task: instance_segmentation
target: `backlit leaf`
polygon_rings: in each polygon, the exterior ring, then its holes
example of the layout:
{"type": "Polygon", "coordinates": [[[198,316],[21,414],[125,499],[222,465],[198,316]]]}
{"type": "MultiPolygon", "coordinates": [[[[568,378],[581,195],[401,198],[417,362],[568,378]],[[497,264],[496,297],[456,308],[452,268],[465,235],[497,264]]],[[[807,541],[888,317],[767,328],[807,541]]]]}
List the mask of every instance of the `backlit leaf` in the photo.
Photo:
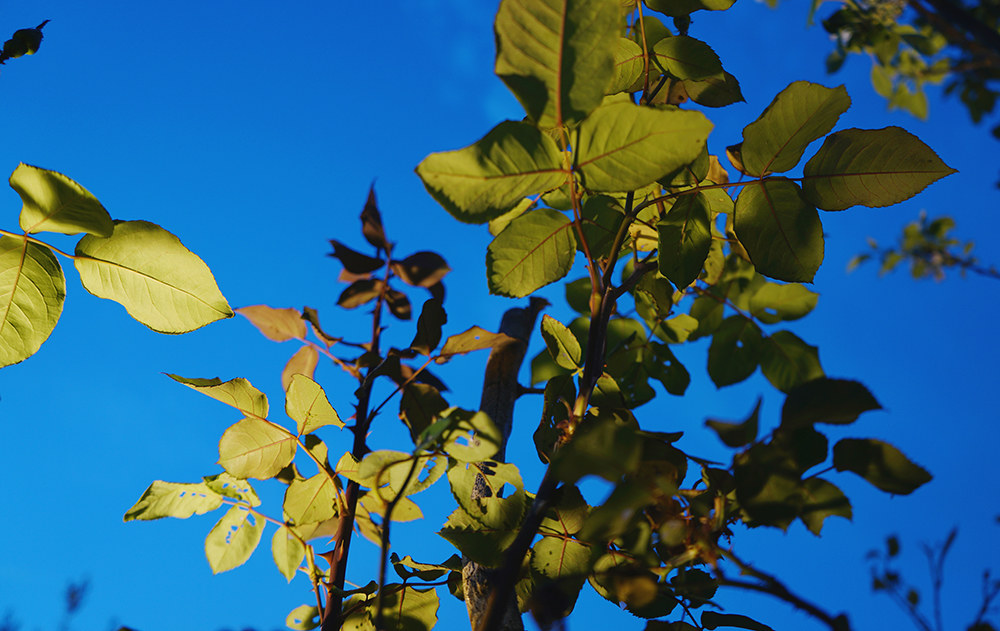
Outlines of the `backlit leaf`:
{"type": "Polygon", "coordinates": [[[222,496],[211,489],[204,483],[194,484],[174,483],[155,480],[147,489],[142,496],[124,515],[124,521],[141,520],[152,520],[166,517],[187,518],[195,514],[202,514],[214,510],[222,505],[222,496]]]}
{"type": "Polygon", "coordinates": [[[858,204],[871,207],[884,207],[909,199],[937,180],[958,171],[946,165],[935,152],[913,135],[898,127],[889,127],[879,130],[848,129],[831,134],[804,167],[803,194],[808,201],[825,210],[842,210],[858,204]]]}
{"type": "Polygon", "coordinates": [[[311,378],[313,377],[318,361],[319,355],[317,349],[311,345],[305,345],[295,352],[286,364],[282,372],[281,379],[283,390],[287,390],[291,382],[292,377],[298,374],[311,378]]]}
{"type": "Polygon", "coordinates": [[[393,270],[402,281],[410,285],[428,288],[438,283],[451,269],[443,258],[438,253],[427,251],[422,251],[410,255],[399,261],[392,261],[393,270]]]}
{"type": "Polygon", "coordinates": [[[723,71],[722,65],[717,54],[705,43],[694,38],[682,35],[661,39],[654,47],[653,51],[657,62],[671,75],[678,79],[703,80],[716,75],[720,75],[723,71]]]}
{"type": "Polygon", "coordinates": [[[784,172],[794,167],[799,161],[808,145],[829,132],[843,113],[850,107],[850,99],[843,85],[834,89],[803,81],[799,81],[791,84],[777,96],[756,121],[747,126],[743,131],[742,160],[745,172],[750,175],[759,177],[769,173],[784,172]]]}
{"type": "Polygon", "coordinates": [[[447,339],[439,354],[439,358],[444,359],[460,354],[464,354],[478,350],[489,349],[514,339],[502,333],[493,333],[475,326],[462,333],[451,336],[447,339]]]}
{"type": "Polygon", "coordinates": [[[13,172],[9,180],[10,185],[21,197],[23,204],[20,217],[20,228],[28,233],[49,232],[68,234],[84,232],[105,238],[112,234],[113,222],[107,211],[91,193],[71,179],[60,173],[21,163],[13,172]]]}
{"type": "Polygon", "coordinates": [[[724,71],[722,74],[698,81],[688,80],[682,82],[684,90],[690,100],[707,107],[722,107],[745,100],[738,81],[734,75],[724,71]]]}
{"type": "Polygon", "coordinates": [[[862,412],[881,409],[880,404],[865,386],[858,382],[849,380],[821,378],[797,386],[790,391],[782,407],[781,426],[791,428],[809,426],[815,423],[841,424],[852,424],[862,412]]]}
{"type": "Polygon", "coordinates": [[[294,631],[308,631],[320,626],[321,611],[314,605],[302,605],[292,610],[286,618],[286,626],[294,631]]]}
{"type": "Polygon", "coordinates": [[[933,478],[926,470],[910,461],[901,451],[889,444],[875,439],[841,439],[833,448],[833,465],[839,471],[853,471],[881,490],[893,494],[909,494],[933,478]]]}
{"type": "Polygon", "coordinates": [[[544,315],[541,324],[541,334],[550,354],[557,363],[564,368],[574,370],[579,367],[582,351],[578,340],[567,327],[549,315],[544,315]]]}
{"type": "Polygon", "coordinates": [[[712,238],[708,208],[701,194],[681,196],[656,225],[658,240],[658,249],[657,258],[659,273],[667,278],[678,288],[685,288],[695,281],[701,273],[710,250],[712,238]]]}
{"type": "Polygon", "coordinates": [[[850,520],[852,516],[852,510],[849,500],[837,486],[820,478],[810,477],[803,482],[803,496],[805,500],[800,517],[809,530],[819,537],[825,518],[832,516],[839,516],[850,520]]]}
{"type": "Polygon", "coordinates": [[[297,442],[294,436],[272,424],[258,418],[249,417],[240,421],[225,431],[219,444],[220,464],[231,474],[239,478],[267,479],[273,477],[292,461],[297,447],[297,442]]]}
{"type": "Polygon", "coordinates": [[[382,616],[385,631],[430,631],[437,623],[437,612],[439,605],[439,600],[435,589],[417,589],[412,587],[400,585],[387,585],[382,594],[382,616]]]}
{"type": "Polygon", "coordinates": [[[706,420],[705,424],[715,432],[723,443],[732,448],[737,448],[751,443],[757,438],[759,423],[759,415],[761,400],[758,399],[756,406],[749,416],[742,422],[735,423],[711,419],[706,420]]]}
{"type": "Polygon", "coordinates": [[[346,271],[355,275],[366,275],[379,269],[385,265],[385,260],[377,257],[372,257],[358,252],[348,247],[337,240],[331,238],[330,242],[335,251],[328,256],[336,258],[340,261],[346,271]]]}
{"type": "Polygon", "coordinates": [[[465,556],[479,564],[494,567],[499,566],[503,559],[503,553],[513,542],[517,533],[517,529],[507,530],[499,530],[486,527],[470,516],[463,509],[458,508],[450,516],[438,534],[455,546],[465,556]]]}
{"type": "Polygon", "coordinates": [[[512,464],[489,462],[474,464],[460,462],[449,469],[447,474],[452,493],[460,507],[471,517],[490,529],[516,529],[520,524],[528,505],[522,479],[516,466],[512,464]],[[474,492],[478,493],[481,497],[474,497],[474,492]]]}
{"type": "Polygon", "coordinates": [[[264,529],[264,520],[252,514],[245,507],[233,506],[216,524],[209,533],[205,541],[205,554],[214,575],[238,567],[247,561],[259,543],[264,529]]]}
{"type": "Polygon", "coordinates": [[[286,490],[283,505],[283,510],[287,520],[297,525],[322,522],[330,519],[337,514],[337,491],[329,475],[320,473],[304,480],[293,480],[286,490]]]}
{"type": "Polygon", "coordinates": [[[490,291],[495,294],[512,297],[523,297],[565,276],[571,268],[575,257],[576,241],[570,220],[560,212],[551,209],[541,208],[523,215],[514,220],[492,241],[487,250],[487,272],[490,291]]]}
{"type": "Polygon", "coordinates": [[[613,51],[619,34],[619,3],[615,0],[503,0],[497,13],[495,27],[497,49],[495,73],[504,81],[524,107],[529,117],[542,128],[558,127],[579,121],[600,104],[614,71],[613,51]]]}
{"type": "Polygon", "coordinates": [[[718,387],[735,384],[748,378],[756,369],[759,363],[762,351],[762,338],[760,330],[754,323],[741,316],[734,315],[725,319],[714,333],[708,354],[708,373],[714,384],[718,387]]]}
{"type": "Polygon", "coordinates": [[[635,41],[621,36],[613,50],[614,60],[614,71],[611,82],[606,89],[606,94],[614,94],[628,90],[642,75],[644,64],[642,48],[635,41]]]}
{"type": "Polygon", "coordinates": [[[305,547],[299,539],[292,535],[287,527],[281,526],[274,534],[272,538],[272,556],[276,565],[283,576],[290,582],[294,577],[305,556],[305,547]]]}
{"type": "Polygon", "coordinates": [[[0,238],[0,366],[15,364],[33,355],[52,332],[61,314],[66,294],[64,274],[61,267],[50,250],[27,240],[4,236],[0,238]]]}
{"type": "Polygon", "coordinates": [[[290,308],[273,308],[266,305],[254,305],[236,309],[236,313],[243,315],[266,337],[271,340],[280,342],[292,339],[303,339],[306,335],[306,324],[298,310],[290,308]]]}
{"type": "Polygon", "coordinates": [[[818,357],[818,348],[807,344],[790,331],[779,331],[764,339],[762,356],[760,363],[762,373],[774,387],[783,392],[788,392],[795,386],[824,376],[818,357]]]}
{"type": "Polygon", "coordinates": [[[819,297],[817,293],[810,291],[800,284],[782,284],[768,283],[755,292],[750,299],[750,313],[763,323],[772,324],[782,321],[789,321],[796,320],[805,316],[815,308],[819,297]]]}
{"type": "Polygon", "coordinates": [[[562,169],[562,158],[556,142],[532,125],[519,122],[505,121],[497,126],[475,144],[460,150],[431,154],[418,165],[417,172],[431,196],[458,220],[469,223],[485,223],[502,215],[518,204],[523,197],[555,189],[566,181],[566,174],[562,169]]]}
{"type": "Polygon", "coordinates": [[[501,432],[486,413],[467,411],[455,408],[444,416],[449,421],[449,428],[446,435],[443,450],[451,457],[463,462],[478,462],[491,457],[498,451],[503,439],[501,432]]]}
{"type": "Polygon", "coordinates": [[[214,475],[203,477],[204,482],[209,489],[220,495],[248,503],[251,506],[258,506],[261,502],[255,491],[247,480],[236,478],[225,472],[214,475]]]}
{"type": "Polygon", "coordinates": [[[115,222],[112,236],[105,238],[87,235],[77,243],[74,262],[85,288],[95,296],[113,300],[123,305],[131,316],[153,330],[164,333],[182,333],[194,330],[220,319],[232,317],[234,313],[221,293],[211,272],[202,260],[185,248],[175,236],[154,224],[142,221],[115,222]]]}
{"type": "Polygon", "coordinates": [[[751,183],[744,187],[736,200],[734,223],[736,236],[745,248],[758,273],[775,279],[793,282],[811,282],[823,259],[824,245],[822,225],[815,208],[802,199],[798,186],[792,181],[782,178],[768,178],[758,183],[751,183]]]}
{"type": "Polygon", "coordinates": [[[598,108],[580,124],[578,146],[574,156],[586,189],[596,192],[628,191],[642,188],[695,160],[702,150],[713,125],[700,112],[660,110],[624,103],[612,103],[598,108]]]}
{"type": "Polygon", "coordinates": [[[167,376],[201,393],[239,410],[247,416],[266,418],[268,411],[268,402],[266,396],[251,385],[249,381],[243,378],[237,378],[224,382],[217,378],[208,379],[188,378],[168,373],[167,376]]]}
{"type": "Polygon", "coordinates": [[[735,0],[644,0],[645,5],[655,11],[660,12],[672,17],[686,16],[691,13],[698,10],[725,10],[729,8],[734,4],[735,0]]]}

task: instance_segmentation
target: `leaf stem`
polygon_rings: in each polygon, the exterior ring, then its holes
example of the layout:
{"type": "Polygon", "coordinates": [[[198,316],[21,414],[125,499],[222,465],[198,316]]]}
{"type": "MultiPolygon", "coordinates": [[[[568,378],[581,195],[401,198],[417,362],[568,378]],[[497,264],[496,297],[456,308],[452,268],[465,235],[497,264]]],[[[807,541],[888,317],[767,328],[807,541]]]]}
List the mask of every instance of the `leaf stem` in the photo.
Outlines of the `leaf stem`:
{"type": "Polygon", "coordinates": [[[42,246],[52,251],[69,259],[74,260],[80,257],[66,253],[55,247],[45,242],[30,236],[25,233],[21,234],[15,233],[0,229],[0,235],[6,236],[34,243],[42,246]]]}

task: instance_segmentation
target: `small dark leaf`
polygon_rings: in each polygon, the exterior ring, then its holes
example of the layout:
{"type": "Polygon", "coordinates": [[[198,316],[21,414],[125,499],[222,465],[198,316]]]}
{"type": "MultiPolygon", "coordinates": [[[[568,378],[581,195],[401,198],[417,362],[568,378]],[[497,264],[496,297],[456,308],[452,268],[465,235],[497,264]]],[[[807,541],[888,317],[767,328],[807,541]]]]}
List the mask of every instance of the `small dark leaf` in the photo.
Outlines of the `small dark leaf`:
{"type": "Polygon", "coordinates": [[[447,323],[447,315],[440,300],[432,298],[424,302],[418,321],[416,335],[411,343],[410,348],[424,355],[430,355],[440,342],[442,335],[442,326],[447,323]]]}
{"type": "Polygon", "coordinates": [[[571,441],[567,443],[552,456],[552,466],[557,477],[561,480],[572,483],[589,474],[596,475],[613,482],[625,474],[636,470],[641,456],[641,441],[636,432],[638,428],[636,421],[626,410],[619,410],[612,413],[604,412],[584,418],[571,441]]]}
{"type": "Polygon", "coordinates": [[[377,206],[373,183],[370,188],[369,194],[363,210],[361,214],[362,232],[366,240],[372,245],[387,253],[391,252],[391,244],[388,243],[384,230],[380,213],[377,206]]]}
{"type": "Polygon", "coordinates": [[[368,274],[382,267],[386,262],[382,259],[365,255],[354,250],[344,245],[335,239],[331,239],[330,242],[334,249],[333,253],[329,255],[339,260],[347,271],[353,274],[363,275],[368,274]]]}
{"type": "Polygon", "coordinates": [[[762,399],[758,398],[757,404],[749,416],[742,422],[734,423],[710,419],[706,421],[706,425],[715,431],[724,444],[733,448],[744,446],[754,441],[757,437],[759,421],[759,412],[762,399]]]}
{"type": "Polygon", "coordinates": [[[833,448],[833,464],[838,471],[853,471],[881,490],[894,494],[909,494],[933,478],[926,470],[910,461],[904,454],[890,444],[874,439],[842,439],[833,448]]]}
{"type": "Polygon", "coordinates": [[[708,353],[708,374],[717,387],[735,384],[748,378],[757,369],[762,351],[762,338],[760,329],[751,320],[735,314],[724,320],[714,334],[708,353]]]}
{"type": "Polygon", "coordinates": [[[410,303],[406,295],[399,291],[390,288],[386,293],[386,299],[390,312],[396,317],[401,320],[410,320],[412,316],[412,311],[410,303]]]}
{"type": "Polygon", "coordinates": [[[343,291],[338,299],[337,304],[347,309],[352,309],[367,303],[376,298],[379,294],[384,284],[381,280],[367,279],[356,281],[343,291]]]}
{"type": "Polygon", "coordinates": [[[406,424],[410,431],[411,437],[416,443],[421,433],[431,425],[445,409],[449,407],[448,403],[441,395],[438,389],[426,384],[416,383],[406,387],[401,398],[399,415],[401,420],[406,424]]]}
{"type": "Polygon", "coordinates": [[[393,270],[406,284],[428,288],[437,284],[451,269],[443,258],[436,253],[428,251],[421,251],[408,256],[400,261],[391,261],[393,270]]]}
{"type": "Polygon", "coordinates": [[[302,310],[303,315],[303,319],[310,323],[313,328],[315,334],[319,338],[328,346],[339,341],[340,338],[336,338],[325,333],[320,325],[317,309],[306,306],[302,310]]]}
{"type": "Polygon", "coordinates": [[[735,614],[724,614],[712,611],[703,611],[701,617],[701,622],[703,627],[709,630],[713,630],[719,627],[729,627],[745,629],[753,631],[775,631],[770,627],[746,616],[735,614]]]}
{"type": "Polygon", "coordinates": [[[690,601],[692,606],[698,607],[707,603],[714,596],[719,584],[707,573],[701,570],[693,569],[680,569],[670,582],[676,593],[690,601]]]}
{"type": "Polygon", "coordinates": [[[795,387],[789,392],[782,409],[781,427],[794,427],[807,426],[814,423],[847,424],[854,422],[860,414],[866,411],[881,409],[880,405],[866,387],[856,381],[837,379],[821,378],[807,382],[795,387]]]}
{"type": "Polygon", "coordinates": [[[894,557],[898,555],[900,550],[900,545],[898,537],[894,535],[887,537],[887,553],[889,557],[894,557]]]}

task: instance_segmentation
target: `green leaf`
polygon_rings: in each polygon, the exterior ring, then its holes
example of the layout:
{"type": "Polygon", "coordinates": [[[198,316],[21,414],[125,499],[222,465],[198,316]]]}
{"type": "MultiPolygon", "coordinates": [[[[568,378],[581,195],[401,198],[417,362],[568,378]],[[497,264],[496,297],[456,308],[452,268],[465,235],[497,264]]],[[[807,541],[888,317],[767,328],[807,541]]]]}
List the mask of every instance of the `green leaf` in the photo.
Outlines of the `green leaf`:
{"type": "Polygon", "coordinates": [[[21,197],[23,204],[20,217],[20,226],[26,233],[51,232],[71,235],[83,232],[106,238],[112,234],[113,224],[109,213],[92,194],[76,182],[60,173],[21,163],[13,172],[9,180],[10,185],[21,197]]]}
{"type": "Polygon", "coordinates": [[[283,509],[286,519],[296,525],[301,525],[322,522],[332,518],[337,514],[337,491],[330,476],[324,473],[320,473],[304,480],[298,479],[293,480],[286,490],[283,505],[283,509]]]}
{"type": "Polygon", "coordinates": [[[211,476],[207,476],[202,479],[210,490],[217,494],[244,502],[254,507],[260,505],[261,501],[255,491],[247,480],[236,478],[225,472],[211,476]]]}
{"type": "Polygon", "coordinates": [[[208,379],[192,378],[187,378],[167,373],[168,377],[214,399],[237,409],[247,416],[262,418],[266,418],[268,411],[268,402],[266,396],[251,385],[249,381],[243,378],[237,378],[224,382],[217,378],[208,379]]]}
{"type": "Polygon", "coordinates": [[[810,426],[815,423],[823,423],[843,425],[853,423],[862,412],[882,409],[879,403],[865,386],[858,382],[849,380],[821,378],[797,386],[790,391],[782,407],[781,426],[791,428],[810,426]]]}
{"type": "Polygon", "coordinates": [[[484,462],[476,464],[460,462],[450,468],[447,473],[452,493],[458,504],[468,515],[487,528],[499,530],[516,530],[520,524],[528,505],[523,482],[516,465],[492,462],[484,462]],[[474,498],[474,492],[481,496],[474,498]]]}
{"type": "Polygon", "coordinates": [[[822,225],[815,208],[802,199],[799,187],[792,181],[782,178],[769,178],[757,183],[750,183],[740,192],[735,205],[734,229],[737,237],[745,248],[758,272],[763,275],[790,282],[811,282],[823,260],[824,244],[822,225]]]}
{"type": "Polygon", "coordinates": [[[703,80],[716,75],[721,75],[723,68],[718,56],[707,44],[694,38],[682,35],[661,39],[653,48],[656,60],[669,74],[678,79],[685,80],[703,80]]]}
{"type": "Polygon", "coordinates": [[[431,588],[423,590],[401,585],[387,585],[382,594],[382,616],[386,631],[430,631],[437,623],[437,612],[440,603],[435,589],[431,588]]]}
{"type": "Polygon", "coordinates": [[[636,421],[627,411],[614,411],[609,413],[591,414],[584,418],[574,434],[573,438],[552,455],[553,472],[562,482],[573,483],[587,475],[596,475],[615,483],[624,475],[635,471],[639,464],[642,451],[641,441],[636,432],[638,428],[636,421]]]}
{"type": "Polygon", "coordinates": [[[441,456],[415,456],[402,452],[387,450],[378,450],[365,456],[358,470],[358,475],[365,485],[379,490],[379,496],[388,502],[398,495],[410,495],[426,489],[439,479],[445,473],[445,459],[441,456]]]}
{"type": "Polygon", "coordinates": [[[692,101],[707,107],[722,107],[745,100],[738,81],[734,75],[724,71],[721,76],[715,76],[699,81],[682,81],[684,90],[692,101]]]}
{"type": "Polygon", "coordinates": [[[217,509],[222,503],[222,497],[205,484],[189,484],[154,481],[147,489],[142,496],[124,515],[124,522],[136,520],[151,520],[170,517],[185,519],[195,514],[202,514],[217,509]]]}
{"type": "Polygon", "coordinates": [[[408,348],[425,355],[430,355],[440,342],[442,334],[442,326],[447,323],[447,315],[443,307],[441,299],[431,298],[424,302],[417,324],[417,330],[414,338],[408,348]]]}
{"type": "Polygon", "coordinates": [[[66,295],[65,278],[61,267],[49,249],[23,239],[0,237],[0,367],[18,363],[34,354],[51,334],[61,314],[66,295]]]}
{"type": "Polygon", "coordinates": [[[658,265],[659,273],[667,278],[678,288],[686,288],[697,279],[703,268],[711,247],[711,229],[708,208],[705,199],[699,194],[681,196],[656,225],[658,237],[658,265]]]}
{"type": "Polygon", "coordinates": [[[568,579],[578,579],[580,586],[590,571],[594,560],[594,549],[589,545],[571,538],[544,536],[532,547],[531,565],[541,575],[554,580],[561,581],[568,579]]]}
{"type": "Polygon", "coordinates": [[[464,354],[478,350],[491,349],[514,339],[502,333],[493,333],[474,325],[462,333],[448,337],[439,354],[438,363],[442,363],[455,355],[464,354]]]}
{"type": "Polygon", "coordinates": [[[842,210],[858,204],[871,207],[884,207],[909,199],[934,182],[957,171],[946,165],[935,152],[917,138],[899,127],[889,127],[879,130],[848,129],[831,134],[804,167],[803,194],[808,201],[825,210],[842,210]]]}
{"type": "Polygon", "coordinates": [[[760,330],[753,322],[739,315],[734,315],[725,319],[713,335],[708,354],[708,373],[714,384],[718,387],[735,384],[748,378],[757,368],[762,352],[762,338],[760,330]]]}
{"type": "Polygon", "coordinates": [[[225,431],[219,445],[220,463],[230,474],[243,479],[251,478],[266,479],[273,477],[291,462],[297,447],[296,437],[284,430],[259,418],[249,417],[240,421],[225,431]]]}
{"type": "Polygon", "coordinates": [[[541,325],[541,334],[549,352],[558,365],[569,370],[579,369],[582,352],[579,342],[570,330],[553,317],[544,314],[541,325]]]}
{"type": "Polygon", "coordinates": [[[297,423],[298,435],[313,433],[316,429],[329,425],[334,425],[341,429],[345,426],[334,409],[329,402],[321,386],[305,375],[297,374],[292,376],[291,381],[286,393],[285,411],[288,416],[297,423]]]}
{"type": "Polygon", "coordinates": [[[760,364],[762,373],[774,387],[783,392],[788,392],[795,386],[825,376],[818,358],[818,348],[807,344],[790,331],[779,331],[764,339],[762,355],[760,364]]]}
{"type": "Polygon", "coordinates": [[[810,291],[800,284],[791,284],[783,285],[772,283],[768,283],[755,292],[750,299],[750,314],[765,324],[773,324],[778,322],[796,320],[805,316],[815,308],[819,295],[810,291]]]}
{"type": "Polygon", "coordinates": [[[286,618],[286,626],[294,631],[308,631],[320,626],[321,613],[315,605],[302,605],[292,610],[286,618]]]}
{"type": "Polygon", "coordinates": [[[777,96],[756,121],[747,126],[743,133],[742,160],[745,172],[750,175],[759,177],[771,173],[788,171],[797,164],[810,143],[830,132],[839,118],[850,106],[850,99],[844,86],[833,89],[803,81],[799,81],[791,84],[777,96]]]}
{"type": "Polygon", "coordinates": [[[304,339],[307,333],[305,321],[298,310],[290,308],[277,309],[264,305],[255,305],[235,309],[236,313],[244,316],[266,337],[274,341],[281,342],[293,339],[304,339]]]}
{"type": "Polygon", "coordinates": [[[453,408],[451,412],[444,415],[449,424],[443,449],[450,457],[463,462],[476,462],[487,459],[497,452],[502,442],[503,437],[500,431],[486,413],[480,412],[474,412],[453,408]]]}
{"type": "Polygon", "coordinates": [[[112,236],[104,238],[86,234],[77,244],[74,262],[85,288],[95,296],[113,300],[123,305],[131,316],[154,331],[165,333],[186,333],[221,319],[232,317],[234,313],[221,293],[211,272],[202,260],[185,248],[175,236],[154,224],[142,221],[115,222],[112,236]]]}
{"type": "Polygon", "coordinates": [[[499,566],[503,561],[503,553],[513,542],[517,534],[517,530],[496,530],[485,526],[470,516],[463,509],[458,508],[451,514],[438,534],[455,546],[462,554],[477,563],[490,567],[499,566]]]}
{"type": "Polygon", "coordinates": [[[853,471],[881,490],[893,494],[909,494],[933,478],[926,470],[910,461],[901,451],[889,444],[876,439],[841,439],[833,448],[833,465],[839,471],[853,471]]]}
{"type": "Polygon", "coordinates": [[[675,110],[660,110],[620,102],[601,106],[581,123],[575,160],[586,188],[594,192],[611,192],[630,191],[644,187],[694,161],[701,152],[713,124],[699,112],[675,110]]]}
{"type": "Polygon", "coordinates": [[[839,516],[848,519],[852,519],[852,509],[849,501],[840,489],[831,483],[820,478],[809,478],[803,482],[803,495],[805,500],[800,517],[809,530],[819,537],[825,518],[832,516],[839,516]]]}
{"type": "Polygon", "coordinates": [[[626,91],[638,81],[642,75],[644,64],[642,48],[634,41],[624,37],[620,37],[613,51],[614,59],[614,71],[610,85],[606,89],[606,94],[614,94],[626,91]]]}
{"type": "Polygon", "coordinates": [[[302,542],[290,532],[287,527],[281,526],[274,534],[272,538],[272,555],[277,568],[289,583],[294,577],[305,556],[306,550],[302,542]]]}
{"type": "Polygon", "coordinates": [[[205,539],[205,554],[214,575],[238,567],[247,561],[259,543],[264,529],[264,520],[254,515],[244,507],[233,506],[215,525],[205,539]]]}
{"type": "Polygon", "coordinates": [[[404,389],[400,404],[399,417],[409,429],[411,437],[415,444],[420,444],[422,435],[439,417],[449,406],[446,400],[441,396],[440,391],[432,386],[425,384],[414,383],[404,389]]]}
{"type": "Polygon", "coordinates": [[[560,212],[551,209],[541,208],[523,215],[512,221],[488,246],[486,262],[490,293],[512,297],[523,297],[565,276],[572,267],[576,249],[576,238],[572,229],[572,222],[560,212]]]}
{"type": "Polygon", "coordinates": [[[619,35],[619,3],[615,0],[504,0],[497,11],[495,26],[497,52],[495,70],[525,108],[529,118],[542,128],[558,127],[574,123],[582,119],[600,104],[614,71],[613,50],[619,35]]]}
{"type": "Polygon", "coordinates": [[[730,8],[734,4],[735,0],[644,0],[645,5],[654,11],[660,12],[672,17],[679,17],[686,16],[695,11],[700,10],[725,10],[730,8]]]}
{"type": "Polygon", "coordinates": [[[701,619],[702,626],[706,629],[713,630],[719,627],[729,627],[745,629],[752,631],[774,631],[771,627],[756,621],[744,615],[732,614],[725,614],[709,610],[702,612],[701,619]]]}
{"type": "Polygon", "coordinates": [[[518,204],[523,197],[555,189],[566,181],[567,176],[562,167],[562,157],[556,142],[532,125],[518,122],[506,121],[497,126],[475,144],[460,150],[430,154],[415,169],[431,196],[458,220],[468,223],[485,223],[502,215],[518,204]]]}
{"type": "Polygon", "coordinates": [[[711,419],[706,420],[705,424],[715,432],[723,443],[732,448],[737,448],[751,443],[756,439],[759,425],[759,414],[761,401],[758,397],[757,404],[749,416],[742,422],[734,423],[711,419]]]}

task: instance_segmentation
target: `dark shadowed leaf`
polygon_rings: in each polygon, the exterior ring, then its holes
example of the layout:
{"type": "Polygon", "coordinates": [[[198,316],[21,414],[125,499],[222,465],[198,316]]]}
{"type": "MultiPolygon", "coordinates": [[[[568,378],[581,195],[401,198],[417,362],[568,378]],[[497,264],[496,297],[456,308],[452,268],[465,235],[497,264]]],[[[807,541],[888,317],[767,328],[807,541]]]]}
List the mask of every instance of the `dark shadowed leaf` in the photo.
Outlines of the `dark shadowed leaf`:
{"type": "Polygon", "coordinates": [[[752,413],[744,421],[736,423],[710,419],[706,421],[706,425],[716,432],[721,441],[729,447],[736,448],[749,444],[757,438],[761,400],[759,397],[757,403],[752,413]]]}
{"type": "Polygon", "coordinates": [[[770,627],[744,615],[732,614],[725,614],[709,610],[702,612],[701,619],[701,623],[704,628],[709,630],[713,630],[719,627],[728,627],[746,629],[753,631],[775,631],[770,627]]]}
{"type": "Polygon", "coordinates": [[[847,424],[854,422],[860,414],[866,411],[881,409],[880,405],[864,385],[855,381],[839,379],[821,378],[797,386],[790,391],[783,405],[781,423],[782,427],[798,427],[810,425],[814,423],[847,424]]]}
{"type": "Polygon", "coordinates": [[[381,292],[384,285],[383,281],[374,279],[359,280],[354,282],[342,292],[338,299],[337,304],[346,309],[352,309],[365,304],[376,298],[381,292]]]}
{"type": "Polygon", "coordinates": [[[774,387],[783,392],[789,392],[794,386],[825,376],[818,358],[818,348],[807,344],[790,331],[779,331],[764,339],[761,360],[761,371],[774,387]]]}
{"type": "Polygon", "coordinates": [[[753,322],[741,316],[733,315],[723,321],[714,334],[708,353],[708,374],[717,387],[735,384],[748,378],[758,366],[762,351],[762,338],[760,330],[753,322]]]}
{"type": "Polygon", "coordinates": [[[656,226],[658,238],[658,271],[679,288],[685,288],[697,279],[703,268],[711,246],[711,229],[707,204],[700,194],[681,196],[656,226]]]}
{"type": "Polygon", "coordinates": [[[417,324],[417,332],[409,348],[425,355],[430,355],[440,342],[442,335],[442,326],[447,323],[447,315],[440,300],[436,298],[432,298],[424,302],[417,324]]]}
{"type": "Polygon", "coordinates": [[[723,72],[722,64],[717,54],[705,43],[694,38],[682,35],[661,39],[654,47],[655,59],[669,74],[678,79],[685,80],[702,80],[719,75],[723,72]]]}
{"type": "Polygon", "coordinates": [[[910,461],[902,452],[887,443],[874,439],[842,439],[833,448],[833,463],[838,471],[853,471],[881,490],[894,494],[909,494],[933,478],[926,470],[910,461]]]}
{"type": "Polygon", "coordinates": [[[392,262],[393,270],[404,282],[410,285],[428,288],[438,283],[451,269],[443,258],[435,252],[421,251],[408,256],[402,260],[392,262]]]}
{"type": "Polygon", "coordinates": [[[390,312],[396,317],[401,320],[410,320],[412,316],[412,309],[409,300],[405,294],[397,290],[389,288],[386,294],[386,299],[390,312]]]}
{"type": "Polygon", "coordinates": [[[391,250],[391,244],[387,241],[383,226],[381,215],[378,208],[373,183],[370,188],[367,200],[360,217],[362,224],[362,233],[366,240],[372,245],[380,249],[388,254],[391,250]]]}
{"type": "Polygon", "coordinates": [[[825,518],[832,516],[839,516],[850,520],[852,516],[852,509],[849,501],[840,489],[831,483],[820,478],[809,478],[803,482],[803,495],[805,500],[800,517],[809,530],[819,537],[825,518]]]}
{"type": "Polygon", "coordinates": [[[335,239],[331,239],[330,242],[335,251],[330,256],[338,259],[347,271],[353,274],[364,275],[372,272],[380,268],[385,264],[385,260],[375,257],[368,256],[358,252],[344,245],[335,239]]]}

